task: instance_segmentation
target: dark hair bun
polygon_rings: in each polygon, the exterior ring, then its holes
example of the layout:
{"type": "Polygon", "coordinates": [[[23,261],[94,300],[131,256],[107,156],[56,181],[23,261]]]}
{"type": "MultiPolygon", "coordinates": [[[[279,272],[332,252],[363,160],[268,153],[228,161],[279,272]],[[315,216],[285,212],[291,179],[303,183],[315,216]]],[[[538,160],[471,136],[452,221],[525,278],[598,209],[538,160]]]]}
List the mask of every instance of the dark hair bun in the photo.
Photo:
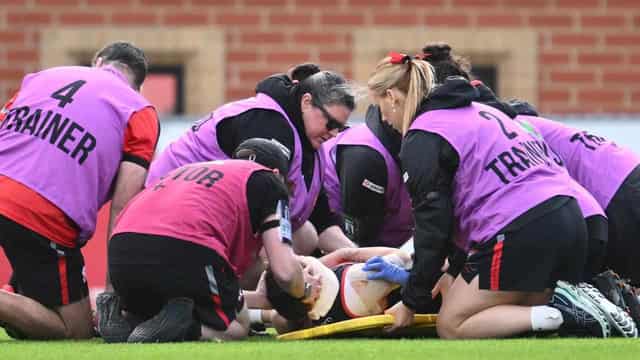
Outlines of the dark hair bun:
{"type": "Polygon", "coordinates": [[[321,71],[320,67],[316,64],[312,63],[304,63],[295,66],[290,72],[290,78],[293,80],[297,80],[301,82],[312,75],[317,73],[321,71]]]}
{"type": "Polygon", "coordinates": [[[443,42],[428,44],[422,49],[424,54],[428,54],[428,60],[433,62],[440,61],[444,61],[451,60],[451,48],[448,44],[443,42]]]}

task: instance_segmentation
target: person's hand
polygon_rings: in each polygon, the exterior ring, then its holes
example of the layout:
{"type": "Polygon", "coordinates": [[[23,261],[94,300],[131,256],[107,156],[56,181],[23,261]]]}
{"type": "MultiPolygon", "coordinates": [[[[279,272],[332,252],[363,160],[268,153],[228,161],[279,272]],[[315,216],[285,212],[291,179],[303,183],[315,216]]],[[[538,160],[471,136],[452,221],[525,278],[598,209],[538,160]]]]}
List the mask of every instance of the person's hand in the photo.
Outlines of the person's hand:
{"type": "Polygon", "coordinates": [[[389,314],[394,317],[394,321],[393,325],[385,329],[388,332],[392,332],[402,328],[408,327],[414,324],[414,317],[415,311],[411,309],[405,305],[400,301],[392,307],[386,310],[384,314],[389,314]]]}
{"type": "Polygon", "coordinates": [[[440,278],[433,288],[431,292],[432,296],[432,299],[435,299],[439,293],[441,294],[443,298],[446,296],[447,291],[451,286],[454,280],[453,276],[445,272],[440,278]]]}
{"type": "Polygon", "coordinates": [[[379,256],[376,256],[369,259],[365,264],[363,270],[368,272],[367,277],[368,280],[384,280],[402,285],[405,285],[410,274],[404,269],[390,262],[379,256]]]}

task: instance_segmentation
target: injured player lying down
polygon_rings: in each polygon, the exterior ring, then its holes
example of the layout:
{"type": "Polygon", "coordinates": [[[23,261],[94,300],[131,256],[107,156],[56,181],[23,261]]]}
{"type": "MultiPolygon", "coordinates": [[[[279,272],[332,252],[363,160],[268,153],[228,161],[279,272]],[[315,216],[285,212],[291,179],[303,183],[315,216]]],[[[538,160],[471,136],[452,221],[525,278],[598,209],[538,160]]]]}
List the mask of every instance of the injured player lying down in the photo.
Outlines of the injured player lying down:
{"type": "MultiPolygon", "coordinates": [[[[280,314],[288,308],[286,298],[277,293],[277,289],[269,284],[269,275],[262,276],[256,293],[266,293],[271,304],[275,310],[250,309],[250,316],[253,323],[271,323],[280,334],[305,328],[361,317],[383,314],[385,310],[400,299],[400,288],[406,281],[409,274],[406,270],[412,267],[412,259],[408,253],[400,249],[384,247],[370,247],[368,248],[343,248],[318,259],[310,257],[299,257],[300,261],[314,274],[320,277],[322,285],[318,300],[310,311],[296,320],[289,314],[280,314]]],[[[438,312],[435,307],[432,312],[438,312]]]]}

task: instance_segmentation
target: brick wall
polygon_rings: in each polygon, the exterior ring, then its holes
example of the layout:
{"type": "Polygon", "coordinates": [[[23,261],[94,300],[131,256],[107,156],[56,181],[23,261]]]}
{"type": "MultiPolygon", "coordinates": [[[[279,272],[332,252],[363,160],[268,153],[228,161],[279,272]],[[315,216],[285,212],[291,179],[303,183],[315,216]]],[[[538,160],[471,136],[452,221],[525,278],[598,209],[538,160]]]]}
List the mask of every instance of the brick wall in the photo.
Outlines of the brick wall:
{"type": "MultiPolygon", "coordinates": [[[[391,26],[422,26],[440,30],[454,27],[472,32],[481,29],[534,29],[538,35],[538,104],[544,112],[640,112],[640,0],[236,0],[0,0],[0,98],[6,98],[17,88],[24,73],[38,69],[40,65],[41,34],[49,27],[76,27],[80,32],[83,26],[160,26],[164,28],[210,25],[225,29],[225,95],[227,99],[242,97],[251,93],[256,81],[267,74],[283,70],[291,64],[304,61],[319,62],[349,76],[353,74],[353,30],[368,27],[391,26]]],[[[423,39],[415,39],[416,49],[422,44],[423,39]]]]}

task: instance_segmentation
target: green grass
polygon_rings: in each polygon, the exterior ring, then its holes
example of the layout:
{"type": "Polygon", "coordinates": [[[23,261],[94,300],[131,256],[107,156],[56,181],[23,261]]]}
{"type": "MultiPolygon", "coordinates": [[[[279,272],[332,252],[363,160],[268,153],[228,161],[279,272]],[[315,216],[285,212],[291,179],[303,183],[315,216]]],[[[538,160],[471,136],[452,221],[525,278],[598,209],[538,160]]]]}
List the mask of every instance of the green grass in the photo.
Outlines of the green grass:
{"type": "Polygon", "coordinates": [[[640,340],[610,339],[603,340],[591,339],[536,339],[457,341],[447,341],[431,339],[419,340],[373,340],[365,339],[343,340],[325,340],[290,342],[279,342],[270,338],[253,338],[247,341],[232,343],[201,343],[134,345],[105,345],[101,340],[83,341],[40,342],[34,341],[15,341],[10,339],[0,330],[0,359],[25,359],[29,360],[46,359],[86,359],[90,360],[113,359],[209,359],[256,360],[271,359],[286,360],[293,359],[300,360],[351,359],[356,360],[373,359],[378,360],[399,359],[408,360],[413,359],[428,360],[461,359],[465,360],[482,359],[500,360],[557,359],[576,359],[580,360],[599,359],[640,359],[640,340]]]}

